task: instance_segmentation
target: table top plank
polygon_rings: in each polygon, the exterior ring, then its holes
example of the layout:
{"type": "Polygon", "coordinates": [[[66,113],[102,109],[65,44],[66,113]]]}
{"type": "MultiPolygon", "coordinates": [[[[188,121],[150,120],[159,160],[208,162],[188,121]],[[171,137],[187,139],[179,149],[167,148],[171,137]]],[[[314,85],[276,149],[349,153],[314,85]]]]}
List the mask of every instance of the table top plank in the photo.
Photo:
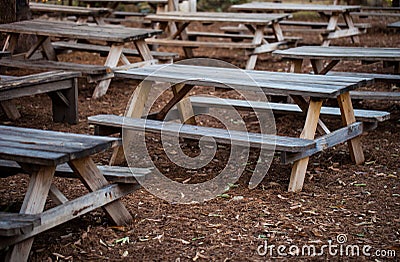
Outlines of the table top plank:
{"type": "Polygon", "coordinates": [[[75,159],[91,155],[120,144],[120,139],[111,137],[103,137],[77,134],[60,132],[25,128],[5,126],[0,126],[0,158],[8,160],[20,161],[26,163],[45,165],[57,165],[75,159]]]}
{"type": "Polygon", "coordinates": [[[238,74],[238,69],[220,68],[201,66],[179,65],[175,64],[173,65],[154,65],[137,69],[133,69],[125,71],[115,71],[116,77],[129,78],[139,80],[160,81],[164,82],[177,83],[184,81],[188,84],[199,85],[205,85],[226,88],[232,87],[252,91],[257,91],[261,89],[268,94],[293,95],[299,95],[328,98],[335,98],[340,94],[374,81],[372,79],[364,78],[355,78],[333,77],[321,75],[315,75],[299,74],[270,72],[250,70],[241,71],[249,76],[244,78],[242,74],[238,74]],[[254,81],[249,81],[249,79],[254,79],[254,81]]]}
{"type": "Polygon", "coordinates": [[[386,26],[389,28],[395,28],[400,29],[400,21],[399,21],[392,23],[386,26]]]}
{"type": "Polygon", "coordinates": [[[91,16],[98,16],[110,14],[112,10],[108,8],[81,7],[77,6],[69,6],[61,5],[49,4],[30,2],[29,5],[30,9],[35,13],[50,13],[71,14],[91,16]]]}
{"type": "Polygon", "coordinates": [[[81,39],[105,41],[123,43],[147,38],[161,33],[163,31],[159,30],[136,28],[132,28],[113,26],[104,26],[72,23],[68,22],[58,22],[52,21],[49,27],[49,21],[37,19],[38,20],[29,20],[0,25],[0,32],[43,35],[53,37],[64,37],[76,39],[81,39]]]}
{"type": "Polygon", "coordinates": [[[82,75],[78,72],[55,71],[50,72],[46,72],[32,75],[23,76],[15,78],[0,79],[0,91],[3,91],[11,89],[34,85],[38,84],[42,84],[56,81],[69,79],[79,77],[82,75]]]}
{"type": "Polygon", "coordinates": [[[277,50],[272,53],[274,55],[278,55],[283,57],[294,58],[325,59],[336,59],[357,60],[374,61],[378,60],[383,61],[400,61],[400,48],[359,47],[349,47],[327,46],[303,46],[299,47],[291,48],[284,50],[277,50]]]}
{"type": "Polygon", "coordinates": [[[253,2],[249,3],[234,5],[230,7],[231,10],[240,11],[276,11],[295,12],[304,11],[325,12],[341,12],[339,13],[354,11],[360,11],[361,7],[357,5],[330,5],[310,4],[282,3],[260,2],[253,2]]]}
{"type": "Polygon", "coordinates": [[[291,14],[256,14],[240,13],[200,12],[191,13],[174,11],[175,12],[169,12],[146,15],[146,19],[154,21],[176,21],[189,22],[231,22],[240,23],[261,24],[269,24],[273,22],[277,22],[292,17],[291,14]]]}

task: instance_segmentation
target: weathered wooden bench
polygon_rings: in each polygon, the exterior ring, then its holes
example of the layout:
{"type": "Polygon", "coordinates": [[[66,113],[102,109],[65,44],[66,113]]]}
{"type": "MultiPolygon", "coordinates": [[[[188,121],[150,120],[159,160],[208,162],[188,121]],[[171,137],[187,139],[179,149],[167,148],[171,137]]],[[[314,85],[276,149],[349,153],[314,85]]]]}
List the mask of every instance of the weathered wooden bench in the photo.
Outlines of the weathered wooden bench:
{"type": "MultiPolygon", "coordinates": [[[[245,39],[252,39],[253,37],[252,35],[246,34],[241,34],[229,33],[207,32],[192,31],[188,31],[187,34],[189,38],[189,40],[193,41],[197,41],[198,36],[199,37],[212,38],[229,38],[233,40],[231,41],[241,41],[245,39]]],[[[299,37],[285,36],[285,41],[288,45],[292,46],[296,46],[299,41],[303,38],[299,37]]],[[[274,36],[272,35],[266,35],[265,34],[264,39],[268,41],[272,40],[276,40],[274,36]]]]}
{"type": "MultiPolygon", "coordinates": [[[[299,74],[280,73],[251,70],[244,70],[245,74],[249,79],[240,74],[238,70],[217,67],[197,66],[172,64],[164,67],[155,65],[124,71],[115,71],[116,77],[140,80],[146,80],[136,90],[127,114],[130,118],[108,115],[93,116],[89,118],[89,123],[94,124],[96,134],[107,135],[121,132],[122,127],[140,131],[162,132],[175,136],[179,134],[183,137],[194,139],[204,136],[209,136],[220,142],[241,145],[246,145],[250,143],[252,147],[275,148],[276,152],[281,153],[281,158],[284,163],[294,163],[288,191],[301,191],[308,162],[308,157],[325,149],[346,141],[352,149],[350,150],[353,160],[357,163],[362,163],[364,158],[359,139],[363,131],[363,124],[356,121],[350,98],[349,91],[372,82],[372,79],[299,74]],[[299,105],[303,112],[307,112],[303,132],[299,138],[293,137],[244,132],[213,128],[194,126],[195,122],[192,104],[186,100],[182,104],[178,104],[184,96],[188,94],[193,86],[202,87],[212,87],[229,88],[234,86],[236,90],[254,91],[274,95],[290,95],[299,105]],[[175,96],[160,111],[150,115],[142,116],[144,108],[143,108],[153,81],[171,83],[175,96]],[[333,131],[328,130],[324,124],[319,118],[322,101],[329,98],[334,98],[338,99],[342,121],[346,126],[333,131]],[[186,119],[184,125],[169,122],[165,122],[166,117],[176,104],[178,106],[180,119],[186,119]],[[318,124],[325,135],[314,138],[318,124]],[[311,97],[310,102],[306,101],[304,97],[311,97]],[[146,117],[146,121],[140,117],[146,117]]],[[[384,113],[381,119],[386,118],[384,113]]]]}
{"type": "Polygon", "coordinates": [[[41,224],[41,220],[40,215],[21,214],[17,213],[10,213],[0,212],[0,237],[6,237],[15,236],[25,234],[31,232],[35,226],[39,226],[41,224]]]}
{"type": "Polygon", "coordinates": [[[77,72],[54,71],[20,77],[0,78],[0,103],[3,110],[10,119],[15,120],[21,116],[16,107],[13,103],[12,99],[46,93],[52,100],[52,104],[53,120],[56,122],[66,122],[72,124],[76,124],[78,121],[78,103],[77,99],[78,89],[77,79],[81,74],[77,72]]]}
{"type": "MultiPolygon", "coordinates": [[[[89,52],[94,52],[98,53],[103,56],[107,56],[110,50],[110,46],[104,46],[92,44],[77,43],[67,42],[52,42],[52,46],[57,50],[73,50],[89,52]]],[[[154,58],[159,60],[165,63],[171,63],[180,56],[176,53],[166,52],[154,51],[149,52],[154,58]]],[[[138,51],[134,49],[124,48],[122,52],[125,56],[130,56],[141,57],[138,51]]]]}
{"type": "MultiPolygon", "coordinates": [[[[151,172],[149,168],[132,168],[120,166],[97,165],[98,168],[102,173],[107,180],[112,183],[135,184],[137,183],[137,178],[142,177],[151,172]]],[[[1,172],[0,177],[6,177],[18,174],[19,173],[29,173],[29,170],[24,170],[17,162],[8,160],[0,160],[0,168],[1,172]]],[[[79,178],[67,164],[57,165],[55,172],[55,176],[67,178],[79,178]]]]}
{"type": "MultiPolygon", "coordinates": [[[[298,105],[294,104],[275,103],[271,102],[267,103],[255,101],[250,101],[234,99],[226,99],[202,96],[192,96],[190,99],[195,115],[203,113],[207,113],[209,108],[217,108],[230,109],[234,108],[238,110],[251,111],[253,110],[257,112],[270,111],[277,115],[286,115],[290,114],[305,115],[298,105]]],[[[354,109],[354,113],[357,120],[364,123],[364,131],[368,131],[377,127],[378,122],[382,122],[390,119],[390,112],[372,110],[354,109]]],[[[340,118],[341,113],[339,108],[331,107],[321,107],[321,117],[333,117],[340,118]]],[[[171,117],[175,117],[174,115],[170,114],[171,117]]],[[[180,117],[176,114],[176,118],[180,117]]],[[[350,93],[353,94],[354,90],[350,93]]]]}
{"type": "MultiPolygon", "coordinates": [[[[295,20],[284,20],[279,23],[281,25],[284,32],[301,31],[303,32],[309,29],[314,32],[323,33],[329,33],[335,30],[327,30],[328,23],[326,22],[303,21],[295,20]]],[[[242,34],[248,32],[248,31],[245,27],[226,26],[219,28],[223,31],[227,33],[231,33],[242,34]]],[[[371,28],[371,24],[367,23],[355,23],[354,26],[359,29],[361,33],[365,33],[368,28],[371,28]]],[[[338,23],[339,28],[348,28],[348,26],[344,23],[338,23]]]]}

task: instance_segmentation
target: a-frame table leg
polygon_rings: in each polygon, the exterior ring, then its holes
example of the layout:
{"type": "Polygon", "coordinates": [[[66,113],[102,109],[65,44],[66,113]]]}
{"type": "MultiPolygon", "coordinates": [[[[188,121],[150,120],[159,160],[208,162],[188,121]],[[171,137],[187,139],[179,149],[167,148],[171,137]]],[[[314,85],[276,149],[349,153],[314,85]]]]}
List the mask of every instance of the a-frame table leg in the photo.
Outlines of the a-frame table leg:
{"type": "MultiPolygon", "coordinates": [[[[322,105],[322,100],[317,100],[311,99],[310,101],[306,119],[304,127],[302,132],[299,138],[310,139],[314,139],[320,114],[320,112],[322,105]]],[[[302,190],[303,185],[308,163],[309,161],[309,157],[306,157],[296,161],[293,165],[288,189],[289,192],[297,192],[302,190]]]]}
{"type": "MultiPolygon", "coordinates": [[[[350,125],[356,121],[350,95],[348,91],[345,93],[340,95],[337,100],[341,111],[342,121],[344,126],[350,125]]],[[[365,158],[364,159],[364,154],[362,148],[361,139],[359,136],[354,138],[349,141],[347,141],[349,147],[350,155],[352,159],[356,164],[360,164],[364,162],[365,158]]]]}
{"type": "MultiPolygon", "coordinates": [[[[43,212],[46,201],[52,182],[55,171],[55,166],[40,166],[37,170],[32,172],[29,183],[20,212],[20,213],[25,214],[37,214],[43,212]]],[[[27,261],[29,256],[30,251],[34,240],[34,236],[25,240],[14,245],[6,255],[6,261],[27,261]]]]}

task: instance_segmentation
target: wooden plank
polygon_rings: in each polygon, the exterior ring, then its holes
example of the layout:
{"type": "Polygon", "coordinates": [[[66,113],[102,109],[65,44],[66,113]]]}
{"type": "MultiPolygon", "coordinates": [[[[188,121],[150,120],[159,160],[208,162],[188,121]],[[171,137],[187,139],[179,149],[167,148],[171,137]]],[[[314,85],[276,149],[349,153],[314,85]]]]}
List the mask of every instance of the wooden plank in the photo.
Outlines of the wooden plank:
{"type": "Polygon", "coordinates": [[[159,30],[136,28],[119,27],[113,26],[92,26],[85,24],[79,24],[73,23],[52,21],[50,28],[48,25],[48,21],[44,20],[40,20],[29,20],[0,25],[0,31],[3,32],[23,34],[28,34],[45,35],[51,37],[63,37],[75,39],[81,39],[101,41],[107,41],[117,43],[123,43],[133,41],[150,37],[161,33],[161,31],[159,30]]]}
{"type": "Polygon", "coordinates": [[[4,159],[26,162],[27,163],[47,165],[55,165],[77,158],[97,153],[121,143],[118,138],[92,136],[58,132],[38,130],[34,129],[0,126],[0,133],[2,138],[0,150],[0,156],[4,159]]]}
{"type": "Polygon", "coordinates": [[[247,70],[243,71],[250,76],[255,82],[249,81],[241,76],[235,69],[198,66],[180,65],[174,64],[166,67],[158,65],[154,65],[141,68],[124,71],[115,71],[117,77],[141,80],[159,81],[173,83],[179,83],[183,81],[190,85],[205,86],[209,86],[225,88],[229,86],[240,89],[259,92],[261,88],[265,93],[281,95],[288,94],[329,98],[328,97],[336,98],[338,94],[363,86],[372,81],[372,79],[358,78],[348,78],[317,75],[281,73],[247,70]]]}
{"type": "MultiPolygon", "coordinates": [[[[59,42],[52,42],[53,47],[57,49],[78,50],[92,52],[97,52],[103,55],[108,53],[111,47],[98,45],[81,43],[74,43],[58,41],[59,42]]],[[[176,53],[166,52],[153,51],[149,51],[154,58],[162,60],[168,60],[177,58],[180,56],[176,53]]],[[[139,52],[135,49],[123,48],[123,49],[122,53],[127,56],[140,56],[139,52]]]]}
{"type": "MultiPolygon", "coordinates": [[[[269,103],[263,102],[242,100],[232,99],[227,99],[208,97],[192,96],[190,98],[191,102],[194,107],[206,107],[217,108],[230,109],[234,108],[238,110],[243,110],[247,111],[252,110],[262,113],[263,112],[272,110],[274,114],[282,115],[289,114],[297,114],[304,115],[303,111],[295,104],[288,104],[268,102],[269,103]]],[[[390,119],[390,113],[383,111],[372,110],[354,109],[354,113],[356,117],[357,121],[370,122],[382,122],[390,119]]],[[[320,112],[321,116],[336,117],[340,117],[341,113],[339,108],[333,107],[322,107],[320,112]]]]}
{"type": "Polygon", "coordinates": [[[12,213],[0,212],[0,236],[8,236],[6,237],[24,234],[33,230],[34,227],[41,224],[41,220],[39,215],[12,213]]]}
{"type": "MultiPolygon", "coordinates": [[[[300,138],[310,139],[314,139],[315,134],[318,123],[320,112],[322,105],[322,100],[311,100],[309,104],[309,108],[307,112],[306,122],[305,122],[303,130],[300,136],[300,138]]],[[[288,190],[290,192],[297,192],[302,190],[303,185],[308,163],[310,157],[305,157],[299,160],[294,163],[292,168],[288,190]]]]}
{"type": "MultiPolygon", "coordinates": [[[[356,122],[354,114],[354,112],[351,100],[350,95],[349,93],[345,93],[340,95],[337,99],[341,110],[342,121],[344,126],[347,126],[355,122],[356,122]]],[[[349,141],[348,142],[349,149],[352,160],[357,164],[359,164],[363,163],[365,159],[364,156],[363,149],[362,151],[361,139],[360,137],[356,137],[349,141]]]]}
{"type": "MultiPolygon", "coordinates": [[[[134,168],[118,166],[99,165],[98,168],[109,182],[115,183],[132,184],[137,184],[137,178],[142,178],[151,172],[151,168],[134,168]]],[[[5,171],[0,177],[5,177],[11,175],[19,173],[31,173],[22,169],[18,163],[14,161],[4,160],[0,160],[0,169],[5,171]]],[[[67,164],[62,164],[57,166],[55,173],[55,176],[59,177],[70,178],[79,178],[67,164]]]]}
{"type": "Polygon", "coordinates": [[[330,71],[326,74],[329,75],[335,76],[356,77],[360,77],[371,78],[375,79],[375,81],[389,82],[394,83],[400,83],[400,75],[392,74],[369,73],[349,72],[342,72],[334,71],[330,71]]]}
{"type": "MultiPolygon", "coordinates": [[[[55,166],[50,166],[48,167],[39,167],[38,171],[31,175],[27,191],[25,195],[23,203],[19,213],[26,214],[40,214],[43,210],[51,184],[55,169],[55,166]]],[[[11,261],[27,261],[34,238],[29,238],[12,246],[8,252],[8,255],[11,261]]]]}
{"type": "MultiPolygon", "coordinates": [[[[115,68],[117,65],[122,53],[123,45],[119,45],[113,44],[110,49],[110,51],[106,60],[105,65],[106,67],[115,68]]],[[[106,93],[111,82],[111,79],[106,79],[98,83],[93,93],[92,98],[96,99],[106,94],[106,93]]]]}
{"type": "Polygon", "coordinates": [[[146,39],[147,44],[153,44],[170,46],[189,47],[196,48],[200,47],[217,48],[229,48],[248,49],[252,49],[256,48],[259,44],[249,43],[244,43],[226,42],[220,43],[222,42],[200,41],[181,40],[161,39],[146,39]]]}
{"type": "Polygon", "coordinates": [[[327,47],[317,46],[302,46],[283,50],[278,50],[272,53],[274,55],[278,55],[282,57],[303,59],[301,58],[314,59],[342,59],[351,60],[380,61],[400,61],[400,48],[367,47],[345,47],[331,46],[327,47]]]}
{"type": "Polygon", "coordinates": [[[322,151],[328,148],[330,148],[342,143],[359,136],[363,134],[363,126],[361,122],[356,122],[348,126],[334,131],[326,135],[319,137],[315,139],[316,144],[316,148],[305,151],[298,153],[285,153],[281,155],[281,161],[285,164],[291,163],[298,160],[322,151]]]}
{"type": "Polygon", "coordinates": [[[21,115],[18,110],[14,103],[10,100],[2,100],[0,103],[0,105],[2,109],[8,118],[12,120],[16,120],[20,118],[21,116],[21,115]]]}
{"type": "MultiPolygon", "coordinates": [[[[70,167],[78,174],[88,189],[93,192],[102,188],[108,185],[108,181],[104,177],[93,161],[89,156],[84,158],[76,159],[69,162],[70,167]]],[[[111,218],[115,224],[120,225],[124,225],[128,223],[133,219],[129,212],[119,199],[115,201],[103,206],[106,212],[111,218]]]]}
{"type": "Polygon", "coordinates": [[[351,5],[325,5],[321,4],[289,3],[283,3],[261,2],[253,2],[249,3],[241,4],[231,6],[229,10],[242,11],[255,11],[253,10],[262,11],[277,11],[296,12],[303,11],[324,12],[338,12],[359,11],[361,8],[361,6],[351,5]]]}
{"type": "Polygon", "coordinates": [[[34,68],[40,70],[60,70],[75,71],[80,72],[84,74],[92,75],[105,74],[112,71],[109,67],[96,65],[80,64],[73,63],[67,62],[60,62],[44,60],[26,60],[8,59],[4,58],[0,60],[0,66],[12,67],[17,68],[30,69],[34,68]]]}
{"type": "Polygon", "coordinates": [[[299,138],[285,137],[255,133],[251,133],[238,131],[207,127],[173,123],[146,119],[129,118],[113,115],[100,115],[89,117],[88,120],[91,124],[111,126],[123,128],[127,130],[141,131],[160,132],[162,131],[164,135],[174,135],[179,134],[182,138],[199,139],[204,136],[211,136],[218,142],[228,144],[233,144],[243,146],[259,147],[262,146],[267,149],[288,152],[299,152],[315,146],[313,141],[299,138]]]}

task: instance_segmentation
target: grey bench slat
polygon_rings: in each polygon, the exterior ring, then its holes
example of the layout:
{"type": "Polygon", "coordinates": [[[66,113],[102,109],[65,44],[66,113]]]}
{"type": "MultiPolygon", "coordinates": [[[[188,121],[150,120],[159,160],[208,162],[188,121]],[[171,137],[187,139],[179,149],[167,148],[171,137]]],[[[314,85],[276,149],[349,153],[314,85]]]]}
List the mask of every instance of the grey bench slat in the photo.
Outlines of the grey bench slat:
{"type": "MultiPolygon", "coordinates": [[[[321,22],[303,21],[289,20],[285,20],[280,22],[281,25],[296,26],[307,26],[313,28],[320,28],[322,29],[327,27],[328,23],[326,22],[321,22]]],[[[354,26],[362,29],[371,28],[371,24],[367,23],[355,23],[354,26]]],[[[338,26],[342,28],[347,28],[348,26],[344,23],[339,23],[338,26]]]]}
{"type": "MultiPolygon", "coordinates": [[[[99,170],[100,170],[108,181],[115,183],[126,183],[128,184],[137,183],[137,177],[143,177],[151,172],[151,168],[132,168],[128,167],[116,166],[98,165],[99,170]]],[[[14,175],[18,173],[25,173],[25,171],[19,166],[17,162],[8,160],[0,160],[0,170],[2,171],[0,176],[4,177],[14,175]]],[[[73,178],[77,178],[72,169],[66,164],[61,164],[56,167],[55,175],[61,177],[73,178]]]]}
{"type": "Polygon", "coordinates": [[[142,68],[123,71],[115,71],[116,77],[136,79],[138,80],[159,81],[174,83],[179,83],[183,81],[189,84],[204,86],[204,85],[225,88],[233,87],[250,91],[260,91],[260,87],[266,93],[280,95],[301,95],[314,97],[335,98],[342,93],[366,84],[373,79],[345,77],[339,77],[320,75],[298,74],[269,72],[253,70],[242,70],[249,77],[242,77],[245,75],[238,73],[237,69],[222,68],[218,67],[197,66],[181,65],[173,64],[168,66],[156,65],[147,66],[142,68]],[[249,79],[255,79],[251,82],[249,79]]]}
{"type": "Polygon", "coordinates": [[[87,75],[100,75],[105,74],[113,72],[110,67],[97,65],[79,64],[74,63],[53,61],[45,60],[31,60],[27,59],[23,60],[3,58],[4,59],[0,59],[0,66],[28,69],[47,70],[58,70],[75,71],[80,72],[87,75]]]}
{"type": "Polygon", "coordinates": [[[0,58],[4,57],[8,57],[12,55],[11,54],[9,51],[0,51],[0,58]]]}
{"type": "Polygon", "coordinates": [[[113,17],[118,18],[125,18],[131,16],[140,17],[144,17],[149,14],[147,13],[136,12],[124,11],[113,11],[112,14],[113,17]]]}
{"type": "Polygon", "coordinates": [[[249,49],[253,49],[259,46],[258,44],[246,43],[233,43],[229,42],[225,43],[218,42],[196,41],[182,40],[160,39],[151,39],[149,38],[145,40],[149,44],[154,44],[170,46],[189,47],[197,48],[198,47],[220,48],[228,48],[249,49]]]}
{"type": "MultiPolygon", "coordinates": [[[[186,33],[189,35],[187,36],[194,37],[210,37],[229,38],[235,38],[252,39],[255,37],[254,36],[246,34],[236,34],[226,33],[206,32],[194,31],[190,31],[186,33]]],[[[301,37],[286,36],[284,37],[285,41],[298,41],[302,39],[301,37]]],[[[271,40],[275,40],[275,37],[271,35],[267,35],[263,37],[265,38],[263,39],[271,40]]]]}
{"type": "MultiPolygon", "coordinates": [[[[108,46],[104,46],[91,44],[77,43],[64,42],[58,41],[60,42],[52,42],[53,47],[56,49],[61,49],[78,50],[92,52],[97,52],[104,55],[107,55],[110,49],[110,47],[108,46]]],[[[178,58],[180,56],[176,53],[167,52],[151,51],[152,56],[157,59],[164,60],[169,60],[178,58]]],[[[130,56],[140,56],[138,51],[134,49],[123,48],[123,52],[124,54],[130,56]]]]}
{"type": "Polygon", "coordinates": [[[32,231],[34,227],[41,224],[41,220],[40,215],[33,215],[14,213],[10,213],[0,212],[0,236],[6,237],[20,235],[32,231]]]}
{"type": "MultiPolygon", "coordinates": [[[[267,103],[263,102],[251,101],[240,100],[234,99],[223,99],[219,98],[209,97],[191,96],[190,100],[194,108],[195,107],[209,107],[226,108],[230,108],[234,107],[240,110],[250,110],[254,109],[256,111],[271,110],[277,114],[285,114],[290,113],[299,114],[303,114],[302,110],[295,104],[286,104],[269,102],[267,103]]],[[[390,119],[390,113],[382,111],[370,110],[354,109],[354,113],[357,119],[357,120],[365,122],[380,122],[390,119]]],[[[321,115],[330,116],[340,117],[341,113],[339,108],[327,107],[321,107],[321,115]]]]}
{"type": "Polygon", "coordinates": [[[341,59],[346,56],[346,60],[352,60],[377,61],[377,57],[381,61],[400,61],[400,58],[394,57],[393,54],[395,52],[399,52],[400,50],[399,48],[393,48],[371,47],[353,47],[331,46],[302,46],[298,47],[285,50],[278,50],[273,52],[272,54],[284,57],[296,58],[317,59],[341,59]]]}
{"type": "Polygon", "coordinates": [[[131,118],[113,115],[97,115],[88,118],[89,123],[99,126],[126,128],[130,130],[141,131],[162,132],[166,135],[174,135],[178,134],[185,138],[195,139],[199,139],[204,136],[211,136],[218,142],[222,143],[256,147],[262,146],[263,148],[285,152],[300,152],[315,147],[315,141],[306,139],[262,134],[245,132],[200,126],[196,126],[184,124],[185,125],[169,122],[164,122],[155,120],[131,118]]]}
{"type": "Polygon", "coordinates": [[[385,17],[383,16],[390,17],[400,17],[400,13],[382,12],[370,12],[363,11],[359,12],[351,12],[350,14],[353,16],[365,17],[374,16],[380,16],[385,17]]]}
{"type": "Polygon", "coordinates": [[[347,77],[350,76],[359,77],[364,78],[362,77],[369,78],[373,78],[377,81],[390,82],[396,83],[400,83],[400,75],[390,74],[369,73],[347,72],[329,71],[327,74],[327,75],[336,76],[343,76],[347,77]]]}

